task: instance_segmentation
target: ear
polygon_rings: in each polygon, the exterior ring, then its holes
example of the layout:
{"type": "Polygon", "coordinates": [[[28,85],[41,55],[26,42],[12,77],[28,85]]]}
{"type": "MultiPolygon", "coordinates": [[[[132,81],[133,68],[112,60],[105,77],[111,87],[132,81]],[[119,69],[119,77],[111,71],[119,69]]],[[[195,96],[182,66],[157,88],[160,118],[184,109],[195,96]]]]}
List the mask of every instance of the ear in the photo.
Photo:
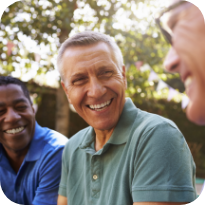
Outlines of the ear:
{"type": "Polygon", "coordinates": [[[38,106],[33,104],[32,102],[31,107],[32,111],[34,115],[36,115],[38,108],[38,106]]]}
{"type": "Polygon", "coordinates": [[[69,97],[67,88],[66,87],[63,81],[61,79],[61,84],[64,91],[68,100],[71,105],[72,103],[69,97]]]}
{"type": "Polygon", "coordinates": [[[35,116],[36,112],[36,111],[32,103],[31,108],[32,106],[32,110],[35,116]]]}
{"type": "Polygon", "coordinates": [[[122,67],[122,74],[125,87],[126,90],[127,88],[127,84],[126,73],[126,69],[124,64],[122,67]]]}

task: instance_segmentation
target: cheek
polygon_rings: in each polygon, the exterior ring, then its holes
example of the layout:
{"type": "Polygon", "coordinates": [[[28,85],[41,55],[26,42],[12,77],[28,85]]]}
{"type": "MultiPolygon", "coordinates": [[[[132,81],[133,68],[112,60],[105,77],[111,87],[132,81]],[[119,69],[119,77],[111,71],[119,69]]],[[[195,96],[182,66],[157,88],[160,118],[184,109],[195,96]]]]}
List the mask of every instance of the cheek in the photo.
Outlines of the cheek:
{"type": "Polygon", "coordinates": [[[70,104],[73,104],[72,100],[73,102],[74,100],[72,99],[75,99],[75,93],[76,93],[72,86],[66,86],[64,90],[67,98],[70,104]]]}
{"type": "Polygon", "coordinates": [[[72,88],[74,89],[70,89],[67,96],[69,100],[69,102],[73,105],[75,109],[79,109],[78,108],[82,102],[84,97],[84,93],[83,88],[74,88],[76,89],[72,88]]]}
{"type": "Polygon", "coordinates": [[[126,87],[126,81],[127,83],[126,78],[127,77],[122,77],[124,76],[120,73],[116,74],[115,77],[114,75],[112,79],[114,84],[119,84],[117,85],[124,87],[122,86],[126,87]]]}
{"type": "Polygon", "coordinates": [[[189,120],[199,125],[205,125],[205,115],[204,104],[202,104],[199,100],[198,103],[195,101],[192,102],[190,102],[190,104],[188,106],[186,113],[189,120]]]}
{"type": "Polygon", "coordinates": [[[198,45],[197,47],[198,42],[195,41],[197,40],[191,37],[186,34],[185,33],[184,35],[182,31],[177,33],[176,33],[174,42],[173,46],[179,56],[181,62],[185,65],[186,69],[190,70],[193,74],[197,76],[201,75],[204,71],[200,74],[199,72],[201,65],[205,65],[205,60],[204,56],[205,48],[203,52],[202,53],[202,48],[198,45]]]}

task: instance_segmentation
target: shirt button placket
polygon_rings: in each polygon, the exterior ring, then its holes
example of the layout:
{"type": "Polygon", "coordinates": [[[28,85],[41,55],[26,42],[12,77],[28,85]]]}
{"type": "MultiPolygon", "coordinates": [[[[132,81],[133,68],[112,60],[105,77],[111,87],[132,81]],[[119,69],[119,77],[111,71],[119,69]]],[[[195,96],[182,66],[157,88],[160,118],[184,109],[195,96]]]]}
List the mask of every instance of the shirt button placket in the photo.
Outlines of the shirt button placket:
{"type": "Polygon", "coordinates": [[[93,179],[96,180],[97,180],[98,176],[97,175],[93,175],[93,179]]]}
{"type": "Polygon", "coordinates": [[[98,157],[94,155],[92,158],[91,162],[92,170],[92,180],[91,185],[92,183],[91,190],[92,188],[91,192],[91,196],[95,198],[98,198],[99,197],[100,187],[100,163],[98,157]]]}

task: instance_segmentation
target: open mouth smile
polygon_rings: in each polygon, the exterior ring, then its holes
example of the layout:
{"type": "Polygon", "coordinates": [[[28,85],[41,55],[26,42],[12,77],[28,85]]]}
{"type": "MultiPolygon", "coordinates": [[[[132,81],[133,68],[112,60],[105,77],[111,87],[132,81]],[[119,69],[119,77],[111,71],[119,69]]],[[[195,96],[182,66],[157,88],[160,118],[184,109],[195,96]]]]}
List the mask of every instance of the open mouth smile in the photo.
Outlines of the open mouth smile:
{"type": "Polygon", "coordinates": [[[193,80],[192,76],[188,76],[184,82],[185,88],[187,89],[191,84],[193,80]]]}
{"type": "Polygon", "coordinates": [[[92,105],[88,105],[89,108],[96,111],[102,111],[103,110],[110,105],[113,99],[109,100],[103,103],[99,104],[92,105]]]}
{"type": "Polygon", "coordinates": [[[6,133],[9,134],[15,134],[19,133],[25,129],[25,126],[20,127],[16,128],[15,128],[3,131],[6,133]]]}

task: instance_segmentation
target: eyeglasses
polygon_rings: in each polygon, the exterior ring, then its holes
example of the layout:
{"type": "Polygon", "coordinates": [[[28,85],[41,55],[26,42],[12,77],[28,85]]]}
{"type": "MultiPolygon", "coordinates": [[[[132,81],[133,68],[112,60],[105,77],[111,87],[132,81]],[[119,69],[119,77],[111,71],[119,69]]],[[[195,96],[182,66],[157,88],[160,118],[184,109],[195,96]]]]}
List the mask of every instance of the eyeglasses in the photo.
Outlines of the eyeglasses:
{"type": "Polygon", "coordinates": [[[160,13],[158,15],[155,19],[155,21],[157,25],[161,31],[165,39],[168,43],[172,45],[172,34],[171,29],[167,26],[166,22],[162,20],[163,16],[172,10],[178,7],[183,4],[188,3],[190,2],[185,1],[181,1],[179,2],[178,2],[172,5],[164,10],[160,13]]]}

